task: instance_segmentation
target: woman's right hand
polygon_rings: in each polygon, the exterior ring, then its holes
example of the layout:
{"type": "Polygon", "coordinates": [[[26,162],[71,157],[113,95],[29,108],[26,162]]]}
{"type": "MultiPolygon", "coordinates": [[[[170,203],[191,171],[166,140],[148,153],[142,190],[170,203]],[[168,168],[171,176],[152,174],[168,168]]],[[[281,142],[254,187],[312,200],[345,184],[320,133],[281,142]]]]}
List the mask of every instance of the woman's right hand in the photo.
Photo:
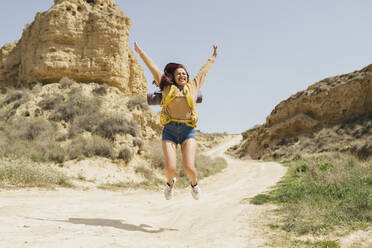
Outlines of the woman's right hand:
{"type": "Polygon", "coordinates": [[[139,55],[141,51],[141,50],[137,43],[138,42],[134,42],[134,46],[135,50],[139,55]]]}
{"type": "Polygon", "coordinates": [[[217,47],[218,49],[217,45],[213,45],[213,51],[214,49],[213,54],[212,56],[215,57],[217,56],[217,47]]]}

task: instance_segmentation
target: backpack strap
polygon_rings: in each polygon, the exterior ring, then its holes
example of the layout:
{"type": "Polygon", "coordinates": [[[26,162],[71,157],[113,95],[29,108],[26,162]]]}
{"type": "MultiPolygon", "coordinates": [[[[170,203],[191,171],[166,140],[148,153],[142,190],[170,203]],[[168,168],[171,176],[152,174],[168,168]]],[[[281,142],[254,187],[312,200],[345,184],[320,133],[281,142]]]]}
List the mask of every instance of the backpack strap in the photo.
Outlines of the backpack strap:
{"type": "Polygon", "coordinates": [[[191,96],[189,87],[186,85],[184,86],[185,90],[185,94],[186,100],[193,113],[193,117],[191,120],[187,120],[187,121],[170,118],[170,116],[169,115],[165,113],[165,110],[172,100],[173,100],[179,95],[178,93],[174,94],[174,93],[176,86],[172,85],[170,90],[167,96],[161,101],[162,109],[160,115],[160,121],[161,125],[165,125],[173,121],[175,122],[184,123],[189,126],[192,127],[196,127],[196,124],[198,120],[198,118],[197,114],[195,110],[195,105],[193,101],[191,96]]]}

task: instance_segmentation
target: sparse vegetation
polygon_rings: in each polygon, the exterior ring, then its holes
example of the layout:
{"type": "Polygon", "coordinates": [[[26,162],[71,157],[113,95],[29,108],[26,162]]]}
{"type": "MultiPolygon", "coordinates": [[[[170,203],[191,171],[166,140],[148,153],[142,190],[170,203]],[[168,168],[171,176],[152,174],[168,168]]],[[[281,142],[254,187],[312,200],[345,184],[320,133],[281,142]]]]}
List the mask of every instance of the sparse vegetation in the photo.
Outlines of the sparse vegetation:
{"type": "Polygon", "coordinates": [[[95,131],[95,133],[105,138],[109,139],[114,140],[116,134],[129,134],[133,136],[133,137],[137,137],[139,134],[139,128],[137,123],[133,120],[128,120],[127,118],[119,116],[109,116],[101,122],[100,122],[95,131]]]}
{"type": "Polygon", "coordinates": [[[281,208],[279,212],[283,214],[283,222],[281,228],[286,231],[294,233],[298,235],[309,234],[324,234],[331,230],[336,226],[340,226],[346,231],[355,228],[362,228],[372,225],[372,165],[371,160],[367,161],[360,161],[355,157],[349,154],[339,153],[324,153],[324,154],[301,157],[295,160],[282,162],[289,167],[287,174],[279,184],[271,192],[255,196],[250,202],[254,204],[263,204],[267,202],[271,202],[280,204],[281,208]]]}
{"type": "Polygon", "coordinates": [[[61,95],[56,94],[56,95],[47,96],[42,99],[38,104],[39,107],[44,110],[51,110],[55,109],[55,107],[59,105],[64,101],[64,97],[61,95]]]}
{"type": "Polygon", "coordinates": [[[310,240],[304,241],[297,240],[292,242],[291,247],[306,248],[340,248],[338,241],[330,240],[320,240],[312,241],[310,240]]]}
{"type": "Polygon", "coordinates": [[[0,160],[0,187],[10,188],[29,187],[44,187],[51,188],[55,186],[69,187],[73,187],[73,186],[69,179],[63,174],[49,167],[27,160],[16,159],[11,161],[5,160],[0,160]]]}
{"type": "Polygon", "coordinates": [[[85,113],[81,115],[76,117],[72,123],[69,130],[69,136],[70,138],[78,135],[84,132],[85,131],[93,133],[104,119],[105,119],[105,115],[103,113],[99,112],[94,112],[92,113],[85,113]]]}
{"type": "Polygon", "coordinates": [[[57,106],[53,113],[50,115],[49,119],[53,121],[59,121],[63,120],[67,122],[72,122],[76,116],[80,115],[93,113],[97,112],[101,104],[97,98],[90,98],[82,95],[81,90],[76,88],[72,88],[68,95],[69,97],[68,101],[64,102],[57,106]]]}
{"type": "MultiPolygon", "coordinates": [[[[120,134],[129,134],[136,138],[139,134],[139,125],[134,121],[118,115],[101,112],[101,101],[96,97],[91,97],[84,95],[82,89],[72,80],[65,78],[61,81],[59,86],[67,91],[67,96],[60,94],[43,95],[43,99],[36,103],[38,108],[32,110],[32,115],[28,109],[23,116],[15,115],[17,108],[29,100],[27,87],[14,90],[8,90],[8,94],[0,96],[0,158],[29,158],[36,162],[51,162],[62,163],[67,160],[74,159],[82,159],[87,157],[98,156],[113,159],[119,158],[125,160],[127,164],[132,158],[133,154],[129,147],[122,148],[119,152],[114,152],[115,135],[120,134]],[[67,122],[67,131],[57,130],[61,122],[67,122]]],[[[143,142],[137,137],[133,142],[133,146],[143,147],[143,142]]],[[[95,89],[107,89],[106,85],[95,89]]],[[[37,91],[41,93],[41,85],[37,91]]],[[[102,90],[95,92],[100,95],[102,90]]]]}
{"type": "Polygon", "coordinates": [[[3,105],[7,105],[11,103],[21,99],[24,95],[25,93],[23,91],[17,90],[13,90],[9,92],[5,98],[5,99],[2,104],[3,105]]]}
{"type": "Polygon", "coordinates": [[[114,159],[113,158],[115,157],[112,150],[112,144],[108,140],[98,136],[94,136],[88,137],[78,136],[73,139],[71,145],[68,147],[66,152],[69,159],[80,159],[86,157],[100,156],[114,159]]]}

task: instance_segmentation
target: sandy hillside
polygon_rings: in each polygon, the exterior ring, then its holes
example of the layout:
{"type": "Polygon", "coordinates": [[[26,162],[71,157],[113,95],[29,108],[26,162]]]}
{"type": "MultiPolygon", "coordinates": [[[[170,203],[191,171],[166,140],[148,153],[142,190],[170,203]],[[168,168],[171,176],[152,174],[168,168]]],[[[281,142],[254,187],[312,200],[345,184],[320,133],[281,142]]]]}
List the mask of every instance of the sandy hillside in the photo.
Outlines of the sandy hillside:
{"type": "MultiPolygon", "coordinates": [[[[85,191],[79,191],[67,189],[60,189],[56,191],[30,190],[8,191],[0,192],[0,247],[153,247],[265,247],[265,235],[262,226],[262,215],[265,207],[251,205],[242,200],[253,196],[265,190],[276,183],[284,174],[286,169],[275,163],[248,162],[228,159],[229,166],[221,173],[201,181],[202,197],[198,202],[192,199],[189,190],[176,190],[176,196],[170,201],[165,201],[162,192],[155,192],[140,190],[136,191],[114,192],[97,190],[85,191]]],[[[213,156],[222,155],[223,151],[233,144],[238,143],[241,137],[239,136],[208,152],[213,156]]]]}

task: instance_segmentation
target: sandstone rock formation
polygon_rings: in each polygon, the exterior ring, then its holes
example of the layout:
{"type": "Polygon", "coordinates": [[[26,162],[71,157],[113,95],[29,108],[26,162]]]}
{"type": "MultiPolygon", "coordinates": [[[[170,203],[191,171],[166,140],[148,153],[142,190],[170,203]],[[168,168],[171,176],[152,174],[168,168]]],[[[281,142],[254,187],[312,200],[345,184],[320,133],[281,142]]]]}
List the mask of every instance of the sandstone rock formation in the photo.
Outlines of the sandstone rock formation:
{"type": "Polygon", "coordinates": [[[143,70],[129,46],[129,32],[131,21],[112,0],[55,0],[55,4],[47,11],[37,13],[34,21],[26,27],[20,40],[4,46],[0,49],[0,85],[8,85],[37,82],[48,83],[57,82],[65,76],[80,82],[88,82],[105,83],[118,88],[127,95],[138,94],[144,95],[147,89],[143,70]]]}
{"type": "MultiPolygon", "coordinates": [[[[301,91],[278,104],[272,112],[266,119],[266,124],[254,128],[243,133],[243,141],[241,145],[235,148],[241,157],[248,155],[255,159],[270,157],[277,157],[291,155],[285,152],[278,153],[281,145],[298,144],[304,136],[309,138],[307,146],[316,146],[316,144],[310,142],[309,134],[313,134],[325,130],[332,130],[332,126],[337,131],[345,127],[344,123],[350,120],[359,121],[358,125],[349,126],[350,130],[362,124],[362,132],[367,141],[372,134],[372,125],[371,114],[367,114],[372,111],[372,64],[361,70],[338,76],[327,78],[310,86],[307,90],[301,91]]],[[[336,141],[347,140],[346,144],[350,145],[353,138],[348,136],[343,139],[329,139],[329,142],[336,141]]],[[[335,146],[333,150],[338,150],[342,148],[335,146]]],[[[323,138],[327,135],[319,135],[323,138]]],[[[316,151],[321,151],[325,149],[319,149],[316,151]]]]}

